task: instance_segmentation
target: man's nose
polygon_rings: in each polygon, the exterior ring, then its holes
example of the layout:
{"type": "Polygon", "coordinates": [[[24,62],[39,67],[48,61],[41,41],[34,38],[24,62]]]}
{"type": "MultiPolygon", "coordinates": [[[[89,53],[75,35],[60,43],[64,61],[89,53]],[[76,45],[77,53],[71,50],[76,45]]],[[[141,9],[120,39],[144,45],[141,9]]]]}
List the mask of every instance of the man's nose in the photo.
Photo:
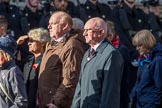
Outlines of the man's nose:
{"type": "Polygon", "coordinates": [[[84,30],[83,35],[84,36],[88,35],[87,34],[84,30]]]}
{"type": "Polygon", "coordinates": [[[49,23],[48,28],[49,29],[51,29],[51,25],[49,23]]]}

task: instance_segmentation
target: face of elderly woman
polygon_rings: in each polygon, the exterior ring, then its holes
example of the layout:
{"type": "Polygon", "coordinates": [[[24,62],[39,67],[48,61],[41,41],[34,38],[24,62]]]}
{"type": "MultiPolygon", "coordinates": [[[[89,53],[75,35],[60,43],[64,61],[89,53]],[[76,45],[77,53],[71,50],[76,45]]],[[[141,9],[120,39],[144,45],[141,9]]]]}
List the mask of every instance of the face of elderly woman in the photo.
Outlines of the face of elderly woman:
{"type": "Polygon", "coordinates": [[[33,39],[33,38],[29,36],[28,44],[29,48],[29,52],[34,53],[32,54],[37,54],[42,52],[43,48],[43,47],[42,43],[38,41],[33,39]]]}

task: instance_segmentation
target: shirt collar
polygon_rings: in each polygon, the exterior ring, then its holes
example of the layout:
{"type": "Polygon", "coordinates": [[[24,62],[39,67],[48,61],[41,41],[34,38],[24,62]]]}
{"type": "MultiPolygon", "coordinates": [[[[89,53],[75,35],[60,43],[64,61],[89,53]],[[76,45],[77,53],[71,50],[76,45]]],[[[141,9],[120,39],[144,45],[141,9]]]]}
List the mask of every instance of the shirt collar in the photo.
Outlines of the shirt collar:
{"type": "Polygon", "coordinates": [[[65,38],[67,33],[66,33],[59,38],[54,41],[59,42],[61,41],[61,40],[65,38]]]}
{"type": "Polygon", "coordinates": [[[98,47],[102,42],[104,40],[101,41],[92,47],[90,48],[92,48],[96,51],[98,47]]]}
{"type": "Polygon", "coordinates": [[[68,36],[71,30],[70,30],[64,34],[59,38],[55,40],[58,44],[61,40],[62,40],[68,36]]]}

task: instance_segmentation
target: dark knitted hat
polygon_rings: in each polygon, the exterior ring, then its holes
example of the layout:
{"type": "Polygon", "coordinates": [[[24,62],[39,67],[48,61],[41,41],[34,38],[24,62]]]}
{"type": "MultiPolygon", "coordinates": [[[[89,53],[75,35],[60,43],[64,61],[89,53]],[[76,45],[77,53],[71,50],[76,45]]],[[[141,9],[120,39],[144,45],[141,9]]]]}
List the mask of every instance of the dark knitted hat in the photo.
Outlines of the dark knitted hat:
{"type": "Polygon", "coordinates": [[[16,42],[12,37],[8,36],[3,36],[1,37],[0,38],[0,49],[1,49],[6,52],[13,58],[15,59],[15,55],[17,48],[17,43],[16,42]]]}

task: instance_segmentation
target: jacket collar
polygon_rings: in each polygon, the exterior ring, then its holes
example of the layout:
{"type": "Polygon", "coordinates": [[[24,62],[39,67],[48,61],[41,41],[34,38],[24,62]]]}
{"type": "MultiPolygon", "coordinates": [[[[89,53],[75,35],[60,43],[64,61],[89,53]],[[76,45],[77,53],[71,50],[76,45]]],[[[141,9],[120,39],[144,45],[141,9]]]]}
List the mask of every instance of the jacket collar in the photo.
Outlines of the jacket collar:
{"type": "Polygon", "coordinates": [[[149,54],[150,56],[150,60],[151,60],[155,59],[153,58],[157,56],[162,56],[162,45],[159,43],[155,44],[155,45],[149,54]]]}
{"type": "MultiPolygon", "coordinates": [[[[79,39],[79,37],[78,33],[77,33],[72,30],[70,32],[66,34],[65,39],[64,37],[61,41],[54,45],[53,45],[52,41],[51,44],[47,47],[47,51],[48,50],[54,49],[54,50],[65,45],[66,42],[71,38],[75,38],[79,39]]],[[[81,41],[82,41],[82,40],[81,39],[81,41]]]]}
{"type": "Polygon", "coordinates": [[[101,43],[96,50],[96,52],[101,54],[104,50],[106,48],[107,44],[110,44],[110,41],[109,43],[107,39],[104,39],[101,43]]]}

